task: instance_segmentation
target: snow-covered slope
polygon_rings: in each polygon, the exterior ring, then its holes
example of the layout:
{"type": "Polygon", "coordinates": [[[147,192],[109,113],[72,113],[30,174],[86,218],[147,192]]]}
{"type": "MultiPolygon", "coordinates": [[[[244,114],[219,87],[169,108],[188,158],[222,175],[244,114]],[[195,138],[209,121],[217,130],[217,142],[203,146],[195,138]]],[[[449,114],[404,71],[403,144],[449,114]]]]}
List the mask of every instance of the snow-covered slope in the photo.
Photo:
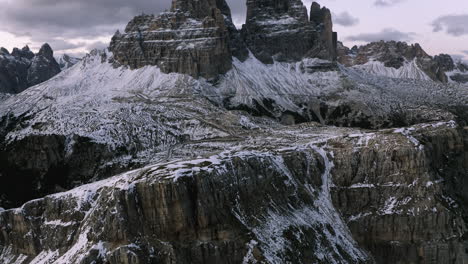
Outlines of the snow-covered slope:
{"type": "Polygon", "coordinates": [[[223,131],[201,121],[204,114],[211,114],[210,110],[216,112],[222,110],[216,110],[206,103],[198,107],[196,103],[183,103],[193,95],[193,90],[202,84],[190,77],[178,74],[162,74],[157,67],[147,67],[134,71],[123,68],[115,68],[109,63],[100,61],[105,54],[89,56],[81,63],[46,83],[28,90],[16,97],[9,98],[0,107],[0,112],[18,116],[31,114],[33,118],[28,122],[28,126],[7,135],[7,141],[16,140],[30,134],[47,134],[78,135],[88,137],[97,142],[106,144],[114,148],[120,146],[128,146],[137,143],[151,148],[160,145],[170,145],[175,143],[175,137],[185,135],[193,139],[200,139],[227,135],[223,131]],[[43,125],[38,128],[38,123],[43,125]]]}
{"type": "Polygon", "coordinates": [[[420,80],[431,80],[431,79],[418,65],[416,60],[414,60],[409,62],[408,61],[404,62],[403,66],[398,69],[390,67],[386,67],[383,62],[377,61],[372,61],[365,63],[367,64],[353,66],[357,69],[365,71],[371,74],[376,74],[374,75],[393,78],[413,79],[420,80]]]}
{"type": "MultiPolygon", "coordinates": [[[[345,104],[357,108],[352,110],[376,119],[389,115],[399,107],[415,108],[419,107],[438,108],[441,104],[441,109],[465,103],[468,97],[466,89],[459,85],[448,86],[425,81],[385,78],[377,77],[373,74],[366,74],[367,70],[342,68],[338,70],[321,71],[316,69],[324,61],[310,59],[295,63],[277,63],[266,65],[251,57],[246,62],[234,61],[234,69],[222,76],[216,84],[208,83],[203,79],[197,80],[187,75],[161,73],[157,67],[149,66],[134,70],[122,67],[116,68],[108,61],[113,54],[107,53],[96,53],[88,56],[74,67],[43,84],[30,89],[19,95],[6,98],[0,106],[0,116],[26,117],[23,123],[6,134],[7,142],[17,141],[29,135],[78,135],[106,145],[113,149],[123,146],[132,146],[138,149],[166,149],[183,138],[194,140],[230,136],[240,125],[238,119],[219,105],[233,108],[257,108],[261,106],[271,112],[272,116],[280,118],[284,113],[296,113],[306,120],[315,114],[325,121],[333,122],[341,118],[354,118],[350,116],[336,116],[333,109],[345,104]],[[215,125],[213,121],[224,119],[223,126],[215,125]],[[328,108],[327,112],[323,112],[324,103],[328,108]]],[[[414,62],[406,65],[398,72],[387,70],[379,62],[372,62],[367,69],[394,77],[403,75],[424,77],[414,62]]]]}
{"type": "Polygon", "coordinates": [[[81,59],[79,58],[73,57],[66,54],[62,54],[62,55],[56,57],[56,60],[60,67],[62,71],[66,70],[66,69],[70,68],[81,61],[81,59]]]}

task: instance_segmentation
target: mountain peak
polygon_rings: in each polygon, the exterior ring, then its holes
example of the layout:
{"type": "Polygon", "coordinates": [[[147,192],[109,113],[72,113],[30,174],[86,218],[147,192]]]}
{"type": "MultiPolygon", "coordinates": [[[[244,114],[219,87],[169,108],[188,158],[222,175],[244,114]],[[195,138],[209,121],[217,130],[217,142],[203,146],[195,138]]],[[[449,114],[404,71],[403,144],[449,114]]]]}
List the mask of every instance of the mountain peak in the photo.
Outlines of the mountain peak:
{"type": "Polygon", "coordinates": [[[38,53],[38,55],[43,56],[47,58],[53,58],[53,51],[49,44],[47,43],[46,43],[42,45],[38,53]]]}
{"type": "Polygon", "coordinates": [[[260,60],[265,63],[271,63],[275,61],[298,61],[306,57],[311,58],[316,57],[330,60],[334,60],[336,56],[336,43],[337,35],[332,31],[331,12],[323,7],[314,19],[317,23],[309,21],[306,8],[300,0],[247,0],[247,21],[242,30],[238,31],[232,22],[230,9],[225,0],[173,0],[171,10],[158,16],[147,15],[135,17],[127,26],[124,34],[117,32],[113,37],[110,48],[117,63],[135,68],[140,68],[147,65],[158,65],[163,72],[175,72],[187,74],[197,78],[215,79],[231,69],[233,57],[243,60],[247,58],[249,49],[260,60]]]}
{"type": "MultiPolygon", "coordinates": [[[[53,56],[53,50],[48,44],[44,44],[36,55],[33,53],[28,46],[23,47],[22,49],[14,48],[10,56],[0,57],[0,92],[7,93],[18,93],[30,87],[48,80],[59,73],[60,69],[53,56]]],[[[0,51],[0,55],[9,55],[8,50],[2,48],[0,51]]]]}

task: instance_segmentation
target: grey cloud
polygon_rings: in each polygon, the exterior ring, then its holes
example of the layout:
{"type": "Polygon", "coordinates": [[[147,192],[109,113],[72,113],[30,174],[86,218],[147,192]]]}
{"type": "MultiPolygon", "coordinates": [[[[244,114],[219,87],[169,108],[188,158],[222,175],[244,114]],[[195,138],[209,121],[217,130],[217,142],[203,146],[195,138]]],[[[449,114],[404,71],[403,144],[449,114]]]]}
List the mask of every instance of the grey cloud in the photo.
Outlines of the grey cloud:
{"type": "Polygon", "coordinates": [[[382,7],[388,7],[393,6],[404,1],[405,0],[376,0],[374,3],[375,6],[382,7]]]}
{"type": "Polygon", "coordinates": [[[465,15],[450,15],[442,16],[433,21],[432,25],[434,33],[435,32],[439,32],[444,31],[448,34],[453,36],[457,36],[468,35],[468,14],[463,14],[465,15]]]}
{"type": "Polygon", "coordinates": [[[468,54],[468,50],[463,50],[462,53],[466,54],[467,56],[468,54]]]}
{"type": "MultiPolygon", "coordinates": [[[[170,8],[171,0],[58,0],[17,0],[3,2],[0,11],[0,30],[11,33],[19,37],[24,36],[30,37],[36,47],[44,42],[48,42],[56,49],[63,50],[75,48],[79,46],[88,48],[86,44],[82,43],[75,44],[67,43],[59,39],[83,39],[91,41],[99,37],[110,36],[118,29],[123,29],[131,18],[141,13],[156,14],[170,8]]],[[[241,25],[245,19],[245,0],[228,0],[234,15],[234,19],[241,25]]]]}
{"type": "Polygon", "coordinates": [[[245,23],[246,17],[246,0],[227,0],[228,3],[231,9],[234,24],[239,27],[243,24],[245,23]]]}
{"type": "Polygon", "coordinates": [[[86,47],[87,50],[102,49],[107,47],[108,45],[109,44],[101,41],[97,41],[90,44],[87,44],[86,47]]]}
{"type": "Polygon", "coordinates": [[[387,28],[385,30],[384,28],[381,32],[373,33],[365,33],[354,36],[351,36],[347,38],[346,39],[350,41],[354,41],[373,42],[382,40],[387,41],[392,41],[390,40],[399,41],[410,41],[414,39],[414,37],[418,34],[411,32],[402,32],[395,29],[387,28]]]}
{"type": "Polygon", "coordinates": [[[333,14],[333,22],[342,26],[353,26],[358,24],[359,23],[359,19],[350,15],[348,12],[344,12],[337,14],[333,14]]]}
{"type": "Polygon", "coordinates": [[[69,0],[65,1],[59,0],[16,0],[3,3],[0,12],[0,30],[6,31],[17,36],[30,36],[33,43],[47,42],[59,49],[65,49],[74,48],[77,44],[67,43],[58,39],[72,39],[76,38],[87,39],[93,39],[97,37],[111,35],[118,29],[123,28],[128,21],[135,15],[143,13],[158,13],[170,7],[170,0],[134,0],[130,1],[126,0],[69,0]]]}
{"type": "MultiPolygon", "coordinates": [[[[54,51],[62,51],[74,49],[81,47],[86,44],[82,42],[74,43],[72,43],[68,41],[60,39],[54,39],[50,40],[45,40],[41,42],[47,42],[52,47],[54,51]]],[[[33,46],[33,48],[37,49],[40,46],[33,46]]]]}

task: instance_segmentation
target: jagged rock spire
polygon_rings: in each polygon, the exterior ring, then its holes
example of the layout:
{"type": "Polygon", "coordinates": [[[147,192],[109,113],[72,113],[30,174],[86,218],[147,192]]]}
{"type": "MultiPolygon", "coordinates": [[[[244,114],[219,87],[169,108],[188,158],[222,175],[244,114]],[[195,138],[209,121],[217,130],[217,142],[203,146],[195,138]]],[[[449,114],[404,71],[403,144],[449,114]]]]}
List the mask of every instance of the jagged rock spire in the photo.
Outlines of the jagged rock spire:
{"type": "Polygon", "coordinates": [[[317,29],[321,33],[320,40],[321,38],[320,44],[323,46],[321,54],[319,57],[327,57],[330,59],[336,59],[337,53],[337,33],[333,31],[333,27],[332,16],[331,12],[328,8],[324,7],[322,8],[317,2],[313,2],[311,6],[310,17],[310,21],[315,25],[317,29]]]}
{"type": "Polygon", "coordinates": [[[53,51],[49,44],[47,43],[46,43],[42,45],[38,53],[38,55],[45,56],[43,57],[49,58],[53,58],[53,51]]]}
{"type": "Polygon", "coordinates": [[[0,55],[10,55],[9,51],[5,48],[3,47],[1,47],[0,50],[0,55]]]}
{"type": "Polygon", "coordinates": [[[336,47],[334,40],[338,38],[332,32],[331,13],[328,9],[321,9],[317,2],[313,4],[312,20],[310,22],[306,9],[301,0],[247,0],[247,22],[243,29],[243,36],[248,47],[258,59],[265,63],[271,63],[275,60],[282,61],[295,61],[300,60],[305,57],[318,57],[323,59],[334,60],[336,56],[336,47]]]}

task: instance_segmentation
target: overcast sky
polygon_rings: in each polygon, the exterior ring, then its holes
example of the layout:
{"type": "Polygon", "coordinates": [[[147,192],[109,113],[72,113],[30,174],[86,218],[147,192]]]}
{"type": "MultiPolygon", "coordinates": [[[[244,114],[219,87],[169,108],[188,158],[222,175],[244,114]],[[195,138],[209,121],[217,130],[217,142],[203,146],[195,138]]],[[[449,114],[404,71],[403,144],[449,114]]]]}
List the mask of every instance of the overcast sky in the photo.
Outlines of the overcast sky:
{"type": "MultiPolygon", "coordinates": [[[[169,8],[171,0],[7,0],[0,0],[0,45],[10,50],[14,47],[21,47],[27,44],[35,51],[44,42],[50,43],[56,53],[69,53],[74,54],[86,52],[94,48],[102,48],[107,46],[113,33],[118,29],[122,29],[133,16],[143,13],[158,13],[169,8]]],[[[317,2],[330,8],[334,16],[335,31],[339,32],[339,39],[348,46],[381,40],[399,40],[411,43],[419,42],[430,55],[446,53],[468,59],[468,0],[462,0],[373,0],[323,0],[317,2]]],[[[245,0],[228,0],[234,14],[235,23],[239,26],[245,21],[245,0]]],[[[306,6],[310,7],[312,0],[303,0],[306,6]]]]}

